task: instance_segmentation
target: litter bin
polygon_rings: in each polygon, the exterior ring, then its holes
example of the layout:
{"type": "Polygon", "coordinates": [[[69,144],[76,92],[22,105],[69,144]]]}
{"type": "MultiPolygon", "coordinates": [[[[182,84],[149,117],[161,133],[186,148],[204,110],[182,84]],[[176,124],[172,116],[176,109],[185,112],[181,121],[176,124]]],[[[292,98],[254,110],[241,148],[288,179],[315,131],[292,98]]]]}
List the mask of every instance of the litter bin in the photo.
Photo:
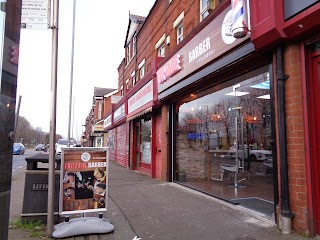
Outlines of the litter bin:
{"type": "MultiPolygon", "coordinates": [[[[25,173],[25,185],[23,203],[21,218],[22,221],[35,221],[40,220],[46,223],[47,219],[48,190],[48,174],[49,158],[49,154],[40,153],[40,154],[35,155],[24,159],[27,161],[27,169],[25,173]]],[[[54,215],[54,222],[58,224],[59,218],[59,203],[60,173],[59,175],[60,169],[61,159],[60,155],[55,155],[55,178],[54,215]]]]}

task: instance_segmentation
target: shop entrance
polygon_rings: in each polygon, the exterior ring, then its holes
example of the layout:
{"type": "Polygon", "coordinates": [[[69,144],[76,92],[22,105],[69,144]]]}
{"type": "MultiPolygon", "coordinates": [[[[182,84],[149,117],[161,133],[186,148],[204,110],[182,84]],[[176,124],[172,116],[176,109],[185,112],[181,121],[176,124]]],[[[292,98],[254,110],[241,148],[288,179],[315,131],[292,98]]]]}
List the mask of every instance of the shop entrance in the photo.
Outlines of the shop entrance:
{"type": "Polygon", "coordinates": [[[178,113],[176,139],[176,173],[175,180],[183,184],[234,203],[257,212],[270,219],[274,219],[273,168],[273,157],[270,144],[271,134],[270,77],[267,66],[241,77],[188,97],[177,103],[176,109],[178,113]]]}
{"type": "Polygon", "coordinates": [[[133,163],[133,167],[134,169],[146,174],[151,175],[151,129],[152,125],[151,120],[151,113],[143,115],[141,118],[134,120],[134,129],[133,133],[134,137],[133,142],[134,142],[133,151],[134,160],[133,163]]]}
{"type": "Polygon", "coordinates": [[[319,126],[320,118],[320,104],[319,106],[320,98],[320,81],[319,83],[320,75],[320,41],[312,45],[309,64],[310,68],[309,73],[309,77],[310,83],[308,88],[310,92],[309,97],[309,102],[310,110],[309,108],[310,118],[310,132],[311,160],[313,197],[314,201],[314,218],[315,228],[316,234],[320,234],[320,208],[318,207],[320,200],[320,161],[319,163],[320,155],[320,130],[319,126]]]}

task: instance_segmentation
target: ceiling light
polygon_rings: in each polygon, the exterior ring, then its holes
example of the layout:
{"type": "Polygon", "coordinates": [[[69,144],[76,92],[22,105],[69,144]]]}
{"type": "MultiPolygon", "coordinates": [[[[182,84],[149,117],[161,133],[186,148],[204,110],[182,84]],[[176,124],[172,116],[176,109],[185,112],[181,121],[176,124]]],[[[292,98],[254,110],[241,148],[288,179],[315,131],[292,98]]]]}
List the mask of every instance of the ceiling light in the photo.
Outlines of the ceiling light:
{"type": "Polygon", "coordinates": [[[267,95],[263,95],[256,98],[263,99],[270,99],[270,94],[265,94],[267,95]]]}
{"type": "Polygon", "coordinates": [[[249,92],[245,92],[237,91],[236,92],[234,91],[226,94],[224,94],[230,96],[234,96],[238,97],[249,94],[249,92]]]}

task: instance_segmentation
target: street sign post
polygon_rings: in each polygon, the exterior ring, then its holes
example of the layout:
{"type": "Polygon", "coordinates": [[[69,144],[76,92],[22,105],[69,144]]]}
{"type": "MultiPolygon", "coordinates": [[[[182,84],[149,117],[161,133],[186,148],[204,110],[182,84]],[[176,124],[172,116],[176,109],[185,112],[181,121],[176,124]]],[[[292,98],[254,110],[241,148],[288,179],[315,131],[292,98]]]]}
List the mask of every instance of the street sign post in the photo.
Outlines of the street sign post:
{"type": "Polygon", "coordinates": [[[50,25],[50,0],[22,0],[22,7],[21,24],[21,28],[26,29],[49,29],[50,25]]]}

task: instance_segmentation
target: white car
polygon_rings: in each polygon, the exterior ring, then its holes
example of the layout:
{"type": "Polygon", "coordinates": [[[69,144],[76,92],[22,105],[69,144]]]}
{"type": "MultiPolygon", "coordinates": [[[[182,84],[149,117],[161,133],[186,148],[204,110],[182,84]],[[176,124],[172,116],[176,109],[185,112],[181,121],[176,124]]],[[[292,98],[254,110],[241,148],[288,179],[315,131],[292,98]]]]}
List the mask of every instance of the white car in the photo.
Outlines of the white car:
{"type": "MultiPolygon", "coordinates": [[[[249,160],[252,161],[264,161],[272,159],[272,152],[268,150],[259,150],[249,149],[249,160]]],[[[229,150],[229,155],[234,156],[232,155],[236,155],[236,148],[235,146],[231,146],[229,150]]],[[[248,159],[248,149],[246,145],[244,147],[244,158],[248,159]]],[[[239,158],[242,158],[242,150],[243,150],[241,146],[239,146],[239,148],[238,152],[239,158]]]]}
{"type": "MultiPolygon", "coordinates": [[[[59,139],[55,146],[56,152],[56,154],[61,154],[61,151],[63,147],[68,147],[68,141],[68,139],[59,139]]],[[[71,139],[69,141],[70,141],[70,145],[69,147],[71,147],[75,146],[75,141],[71,139]]]]}

